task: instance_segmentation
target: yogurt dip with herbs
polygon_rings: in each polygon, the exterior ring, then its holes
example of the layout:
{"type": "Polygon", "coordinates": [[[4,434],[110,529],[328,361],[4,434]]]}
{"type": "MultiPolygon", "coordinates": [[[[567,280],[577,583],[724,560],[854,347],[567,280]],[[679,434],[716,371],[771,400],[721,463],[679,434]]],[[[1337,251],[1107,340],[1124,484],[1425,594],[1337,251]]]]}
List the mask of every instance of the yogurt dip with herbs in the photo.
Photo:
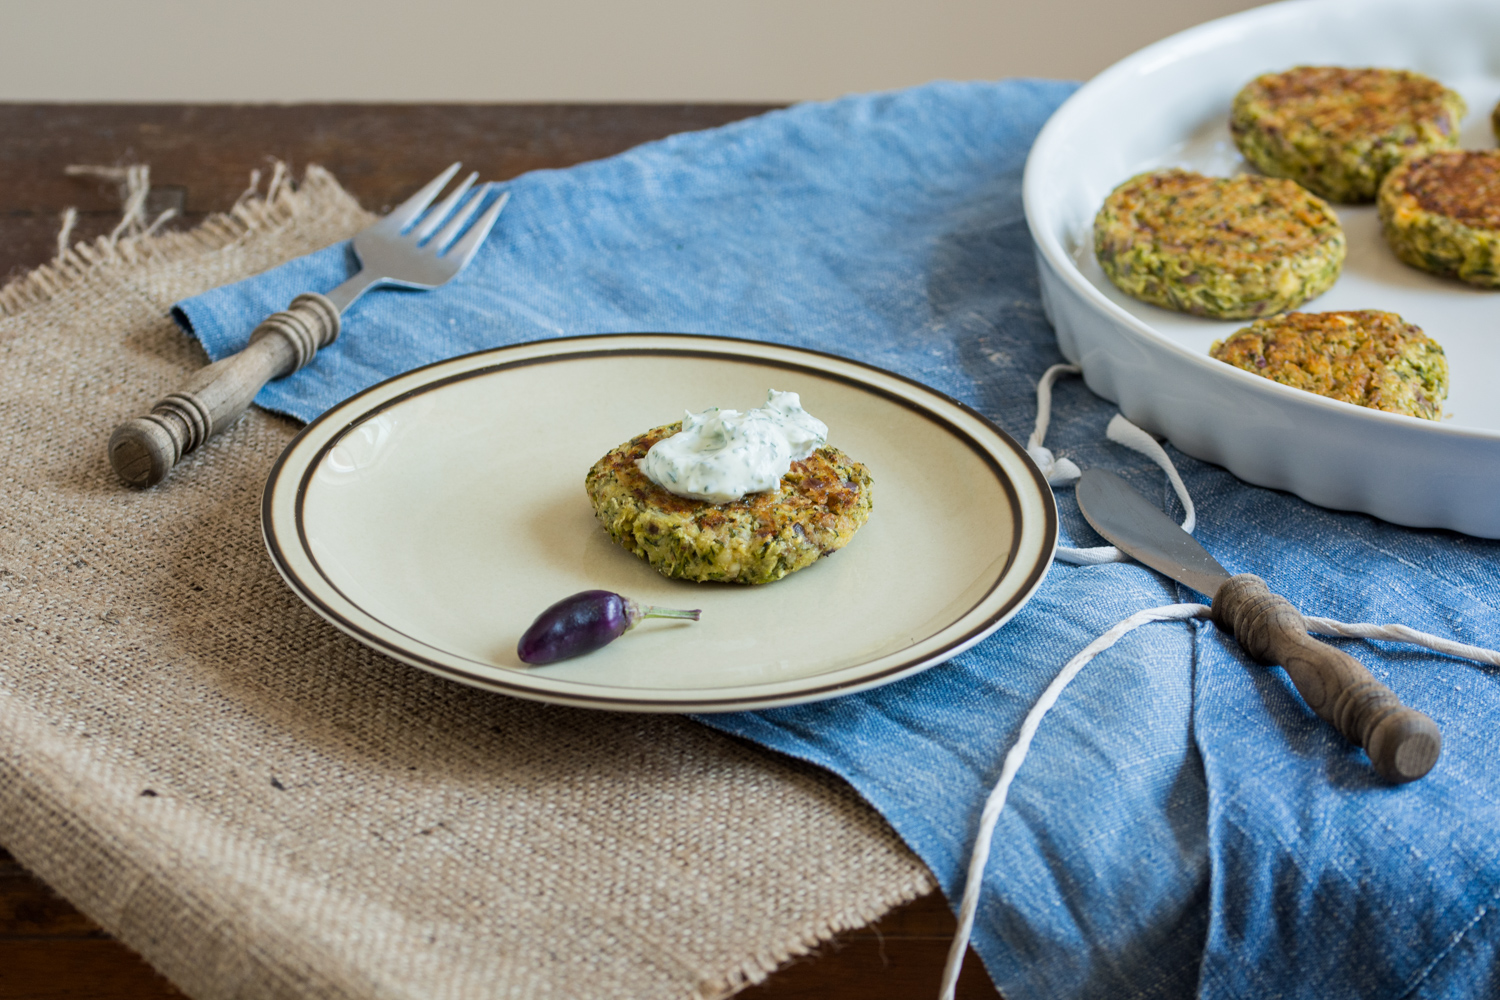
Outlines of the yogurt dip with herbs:
{"type": "Polygon", "coordinates": [[[805,459],[827,442],[828,426],[802,409],[798,393],[769,390],[765,406],[745,412],[715,408],[685,415],[681,432],[657,442],[636,465],[648,479],[675,495],[719,504],[740,500],[748,493],[775,490],[793,462],[805,459]]]}

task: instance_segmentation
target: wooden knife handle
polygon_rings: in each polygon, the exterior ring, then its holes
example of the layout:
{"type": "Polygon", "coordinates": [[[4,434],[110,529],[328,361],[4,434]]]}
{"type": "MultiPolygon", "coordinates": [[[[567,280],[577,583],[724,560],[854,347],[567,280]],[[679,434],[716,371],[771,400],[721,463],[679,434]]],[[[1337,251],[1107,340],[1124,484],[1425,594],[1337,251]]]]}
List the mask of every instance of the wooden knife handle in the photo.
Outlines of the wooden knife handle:
{"type": "Polygon", "coordinates": [[[1392,691],[1374,678],[1364,666],[1343,651],[1309,636],[1302,615],[1286,599],[1270,591],[1262,579],[1252,574],[1239,574],[1222,585],[1212,604],[1212,617],[1217,627],[1232,632],[1243,648],[1260,662],[1281,664],[1308,705],[1352,743],[1365,749],[1378,775],[1396,784],[1421,778],[1435,765],[1441,751],[1441,736],[1435,722],[1424,714],[1403,705],[1392,691]]]}
{"type": "Polygon", "coordinates": [[[340,327],[339,309],[322,294],[308,293],[297,296],[287,310],[270,315],[252,333],[249,345],[241,352],[204,367],[181,389],[158,401],[147,416],[128,420],[117,427],[109,439],[108,454],[112,467],[126,484],[145,488],[160,482],[180,460],[210,437],[237,421],[266,382],[293,373],[309,362],[318,349],[336,340],[340,327]]]}

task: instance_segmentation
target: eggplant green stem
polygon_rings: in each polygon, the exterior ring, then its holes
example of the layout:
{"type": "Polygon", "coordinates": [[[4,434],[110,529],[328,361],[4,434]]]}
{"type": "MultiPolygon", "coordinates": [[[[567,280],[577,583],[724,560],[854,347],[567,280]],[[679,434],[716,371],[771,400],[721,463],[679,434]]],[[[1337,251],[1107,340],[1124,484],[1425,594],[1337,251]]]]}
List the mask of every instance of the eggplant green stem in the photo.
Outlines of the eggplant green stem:
{"type": "Polygon", "coordinates": [[[632,600],[626,599],[624,603],[627,622],[626,630],[630,629],[641,620],[647,618],[665,618],[699,620],[701,613],[701,609],[686,610],[651,606],[643,606],[632,600]]]}

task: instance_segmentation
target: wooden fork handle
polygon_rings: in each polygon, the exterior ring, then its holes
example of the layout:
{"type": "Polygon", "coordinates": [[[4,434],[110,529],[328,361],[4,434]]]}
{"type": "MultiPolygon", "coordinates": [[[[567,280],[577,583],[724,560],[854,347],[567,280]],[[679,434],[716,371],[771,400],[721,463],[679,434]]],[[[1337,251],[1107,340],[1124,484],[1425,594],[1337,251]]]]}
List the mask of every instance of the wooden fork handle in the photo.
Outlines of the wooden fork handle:
{"type": "Polygon", "coordinates": [[[1213,601],[1212,614],[1215,625],[1233,633],[1244,649],[1259,661],[1281,664],[1308,705],[1354,744],[1365,749],[1377,773],[1390,782],[1401,783],[1421,778],[1434,766],[1441,751],[1441,735],[1431,717],[1403,705],[1397,696],[1353,657],[1308,635],[1303,616],[1284,598],[1270,591],[1262,579],[1252,574],[1240,574],[1223,584],[1213,601]]]}
{"type": "Polygon", "coordinates": [[[270,315],[252,333],[249,345],[240,352],[202,368],[182,388],[158,401],[147,416],[128,420],[117,427],[108,442],[109,463],[122,480],[131,486],[148,487],[160,482],[181,459],[211,437],[237,421],[266,382],[293,373],[308,363],[318,349],[336,340],[340,329],[339,309],[325,296],[308,292],[295,298],[287,310],[270,315]]]}

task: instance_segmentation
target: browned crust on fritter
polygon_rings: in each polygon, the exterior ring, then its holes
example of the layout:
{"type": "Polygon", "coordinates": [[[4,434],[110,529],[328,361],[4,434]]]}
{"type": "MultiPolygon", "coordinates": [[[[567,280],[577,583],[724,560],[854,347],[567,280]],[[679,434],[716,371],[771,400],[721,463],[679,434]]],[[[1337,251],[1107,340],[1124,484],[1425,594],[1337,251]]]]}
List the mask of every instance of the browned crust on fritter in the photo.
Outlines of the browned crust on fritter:
{"type": "Polygon", "coordinates": [[[1407,70],[1318,66],[1302,66],[1256,78],[1236,95],[1231,111],[1230,129],[1237,146],[1250,162],[1265,173],[1294,179],[1324,197],[1337,202],[1356,203],[1373,200],[1383,177],[1405,157],[1458,146],[1459,124],[1467,109],[1462,96],[1430,78],[1407,70]]]}
{"type": "Polygon", "coordinates": [[[775,535],[787,524],[817,519],[806,515],[824,512],[836,516],[838,512],[858,506],[861,489],[860,482],[840,479],[838,464],[858,465],[835,449],[824,448],[805,459],[794,463],[782,481],[781,491],[748,494],[740,500],[719,504],[680,496],[668,491],[649,479],[636,464],[659,441],[682,430],[680,422],[651,429],[612,451],[598,465],[616,472],[619,483],[642,501],[666,513],[692,515],[704,527],[718,527],[734,515],[749,512],[763,524],[757,534],[775,535]]]}
{"type": "Polygon", "coordinates": [[[1436,116],[1450,129],[1456,131],[1458,123],[1447,120],[1444,103],[1448,90],[1440,82],[1420,74],[1388,69],[1320,66],[1300,66],[1287,71],[1258,77],[1252,84],[1259,99],[1277,108],[1278,116],[1266,125],[1286,124],[1285,119],[1298,118],[1330,136],[1342,137],[1363,134],[1378,134],[1420,118],[1436,116]],[[1335,94],[1359,95],[1357,102],[1329,98],[1335,94]]]}
{"type": "Polygon", "coordinates": [[[1326,243],[1328,231],[1337,227],[1336,219],[1324,204],[1291,181],[1244,174],[1233,178],[1208,177],[1177,168],[1139,176],[1131,186],[1122,185],[1110,196],[1119,200],[1121,214],[1129,214],[1144,235],[1153,237],[1163,252],[1182,254],[1208,249],[1222,268],[1237,269],[1265,266],[1268,262],[1300,254],[1326,243]]]}
{"type": "Polygon", "coordinates": [[[1479,288],[1500,289],[1500,150],[1454,150],[1409,157],[1387,175],[1379,191],[1378,210],[1384,237],[1395,254],[1405,263],[1431,273],[1455,277],[1479,288]]]}
{"type": "Polygon", "coordinates": [[[1500,230],[1500,151],[1448,151],[1433,153],[1410,162],[1399,179],[1401,185],[1417,202],[1423,210],[1478,228],[1500,230]]]}
{"type": "Polygon", "coordinates": [[[805,567],[847,544],[867,519],[873,506],[869,470],[837,449],[825,446],[803,460],[793,463],[776,490],[749,494],[740,500],[719,504],[678,496],[651,481],[636,465],[655,443],[680,431],[681,422],[652,429],[611,451],[589,470],[584,485],[604,530],[627,550],[645,559],[665,575],[684,579],[759,584],[773,581],[805,567]]]}
{"type": "Polygon", "coordinates": [[[1259,320],[1210,347],[1211,357],[1280,383],[1361,406],[1433,420],[1441,418],[1441,403],[1448,391],[1448,367],[1442,348],[1418,327],[1394,313],[1372,310],[1295,313],[1259,320]]]}
{"type": "Polygon", "coordinates": [[[1116,287],[1138,299],[1193,314],[1225,318],[1249,318],[1288,310],[1327,290],[1338,277],[1345,254],[1345,237],[1335,214],[1325,201],[1290,180],[1253,175],[1209,177],[1176,168],[1139,174],[1118,186],[1106,199],[1094,222],[1095,253],[1101,267],[1116,287]]]}

